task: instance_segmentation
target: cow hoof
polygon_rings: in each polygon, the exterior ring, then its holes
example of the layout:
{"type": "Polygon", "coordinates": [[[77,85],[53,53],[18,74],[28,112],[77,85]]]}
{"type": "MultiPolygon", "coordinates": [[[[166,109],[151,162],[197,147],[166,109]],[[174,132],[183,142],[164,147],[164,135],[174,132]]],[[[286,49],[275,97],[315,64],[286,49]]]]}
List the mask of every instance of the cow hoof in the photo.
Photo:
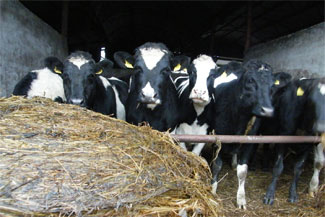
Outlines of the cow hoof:
{"type": "Polygon", "coordinates": [[[241,209],[246,210],[246,205],[238,205],[238,208],[241,209]]]}
{"type": "Polygon", "coordinates": [[[298,200],[298,198],[296,197],[292,197],[288,199],[288,202],[292,203],[296,203],[298,200]]]}
{"type": "Polygon", "coordinates": [[[263,202],[264,204],[269,205],[273,205],[274,201],[274,198],[270,198],[264,197],[263,202]]]}
{"type": "Polygon", "coordinates": [[[309,196],[313,198],[315,197],[315,192],[311,191],[309,191],[309,196]]]}

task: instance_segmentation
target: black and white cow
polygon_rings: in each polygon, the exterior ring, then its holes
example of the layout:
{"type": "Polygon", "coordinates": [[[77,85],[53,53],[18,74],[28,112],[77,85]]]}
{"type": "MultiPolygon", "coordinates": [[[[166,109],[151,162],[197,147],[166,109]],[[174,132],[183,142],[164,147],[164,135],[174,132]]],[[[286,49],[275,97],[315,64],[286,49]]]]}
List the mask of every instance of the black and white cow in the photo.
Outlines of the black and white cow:
{"type": "MultiPolygon", "coordinates": [[[[314,135],[318,133],[324,133],[325,127],[325,104],[325,79],[304,79],[302,80],[294,80],[288,83],[282,91],[278,91],[274,96],[273,102],[275,109],[275,116],[265,124],[272,127],[274,135],[295,135],[297,129],[303,129],[307,135],[314,135]]],[[[272,181],[268,188],[263,201],[266,204],[273,205],[277,181],[283,170],[283,158],[289,148],[296,153],[296,161],[294,167],[294,176],[289,191],[289,202],[296,202],[298,198],[296,190],[297,185],[304,163],[306,160],[308,155],[312,150],[313,144],[275,144],[275,161],[273,169],[272,181]]],[[[313,194],[318,186],[318,173],[324,164],[324,159],[321,144],[315,147],[315,173],[310,184],[310,193],[313,194]]]]}
{"type": "MultiPolygon", "coordinates": [[[[286,87],[287,84],[292,81],[292,77],[289,73],[283,72],[278,72],[273,74],[274,82],[274,83],[271,88],[272,104],[276,104],[275,99],[285,91],[286,87]]],[[[258,127],[258,131],[257,134],[262,135],[275,135],[274,132],[274,128],[272,124],[270,123],[274,119],[270,118],[257,117],[255,123],[254,122],[255,127],[258,127]]],[[[271,144],[261,144],[263,149],[263,151],[262,156],[263,154],[262,163],[262,170],[264,171],[268,171],[272,155],[271,144]]],[[[258,144],[254,144],[254,150],[249,165],[250,170],[256,170],[258,144]]]]}
{"type": "MultiPolygon", "coordinates": [[[[188,70],[188,76],[181,76],[177,77],[174,81],[176,87],[177,87],[180,104],[180,122],[176,129],[176,134],[185,134],[204,135],[208,134],[208,129],[209,127],[207,119],[209,119],[208,105],[211,101],[211,94],[208,89],[208,76],[216,72],[216,64],[213,59],[209,56],[205,55],[201,55],[194,59],[188,70]]],[[[200,156],[201,151],[206,143],[197,143],[193,149],[192,152],[200,156]]],[[[180,143],[181,147],[187,150],[185,143],[180,143]]],[[[181,74],[185,74],[182,71],[181,74]]]]}
{"type": "Polygon", "coordinates": [[[44,68],[32,71],[27,73],[15,86],[13,91],[13,95],[21,95],[30,98],[35,96],[39,96],[49,98],[55,101],[62,102],[66,100],[63,87],[63,81],[61,75],[62,75],[63,65],[59,59],[55,57],[48,57],[44,59],[44,68]]]}
{"type": "MultiPolygon", "coordinates": [[[[253,116],[262,116],[271,117],[273,114],[273,107],[271,103],[271,98],[270,93],[273,82],[272,73],[272,68],[267,64],[257,60],[250,60],[242,66],[238,65],[236,79],[228,78],[231,82],[223,83],[215,82],[215,86],[213,94],[215,101],[213,105],[213,113],[211,116],[210,128],[217,134],[226,135],[244,135],[247,128],[247,124],[251,120],[253,116]],[[243,66],[244,72],[241,71],[243,66]]],[[[247,174],[247,163],[253,148],[253,144],[246,144],[242,145],[234,144],[233,145],[227,144],[221,148],[220,152],[216,159],[212,162],[212,171],[213,175],[212,186],[212,193],[216,193],[218,182],[218,175],[222,167],[222,154],[227,153],[235,152],[239,153],[239,162],[237,166],[237,174],[239,185],[237,193],[237,205],[241,208],[246,209],[245,189],[244,187],[247,174]]],[[[223,69],[218,69],[217,74],[212,76],[212,79],[219,78],[224,73],[223,69]]],[[[256,129],[252,129],[249,133],[249,135],[256,133],[256,129]]],[[[227,79],[228,75],[223,78],[227,79]]]]}
{"type": "Polygon", "coordinates": [[[171,71],[174,67],[172,63],[173,58],[172,54],[164,44],[148,42],[135,49],[135,55],[133,56],[126,52],[121,52],[115,53],[115,60],[120,59],[116,62],[123,68],[131,68],[125,65],[131,64],[134,69],[134,74],[130,77],[129,94],[127,101],[126,120],[130,123],[137,125],[141,123],[146,122],[153,128],[160,131],[174,130],[179,121],[178,114],[179,107],[176,89],[170,77],[171,71]]]}
{"type": "Polygon", "coordinates": [[[109,60],[105,60],[105,62],[100,62],[96,64],[89,53],[78,51],[70,55],[65,62],[63,77],[64,79],[64,86],[67,97],[67,101],[70,103],[84,106],[89,109],[104,114],[111,115],[119,119],[125,120],[125,105],[127,97],[127,93],[128,87],[126,83],[114,77],[106,78],[102,76],[103,72],[108,70],[104,67],[111,67],[111,64],[107,64],[109,60]]]}

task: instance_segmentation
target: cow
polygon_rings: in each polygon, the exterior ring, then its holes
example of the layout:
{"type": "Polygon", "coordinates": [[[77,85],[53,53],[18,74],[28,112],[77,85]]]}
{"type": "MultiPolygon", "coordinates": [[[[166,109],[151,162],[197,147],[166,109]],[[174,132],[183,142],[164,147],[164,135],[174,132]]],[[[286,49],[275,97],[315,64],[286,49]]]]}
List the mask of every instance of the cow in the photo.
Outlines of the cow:
{"type": "MultiPolygon", "coordinates": [[[[248,124],[253,116],[270,117],[273,115],[273,107],[271,103],[271,87],[273,83],[272,70],[271,66],[259,60],[250,60],[242,65],[236,65],[238,73],[231,73],[233,78],[224,75],[223,79],[230,81],[219,83],[218,78],[222,79],[223,69],[218,69],[216,74],[211,76],[212,81],[215,87],[212,95],[215,100],[212,109],[212,114],[210,120],[210,130],[217,134],[226,135],[244,135],[248,124]]],[[[244,187],[247,174],[247,164],[253,148],[253,144],[246,144],[242,145],[236,144],[228,145],[222,147],[220,152],[212,162],[212,193],[215,194],[218,186],[218,176],[222,166],[222,155],[225,153],[239,153],[239,162],[237,166],[237,174],[239,185],[237,193],[237,205],[241,208],[246,209],[245,191],[244,187]]],[[[256,133],[257,129],[252,128],[248,134],[253,135],[256,133]]]]}
{"type": "MultiPolygon", "coordinates": [[[[292,76],[288,73],[284,72],[277,72],[273,74],[274,82],[274,83],[271,88],[272,104],[276,103],[275,102],[274,98],[278,98],[276,97],[281,94],[285,89],[286,85],[292,80],[292,76]]],[[[273,120],[269,118],[265,118],[257,117],[255,123],[254,122],[255,127],[258,127],[258,131],[257,134],[262,135],[274,135],[274,130],[273,125],[269,123],[273,120]]],[[[269,168],[269,164],[271,159],[270,157],[272,156],[270,144],[261,144],[263,149],[262,170],[266,172],[269,168]]],[[[254,144],[254,148],[251,159],[249,165],[249,169],[251,170],[255,170],[256,168],[257,154],[258,144],[254,144]]]]}
{"type": "MultiPolygon", "coordinates": [[[[174,82],[178,92],[178,96],[180,101],[180,122],[177,126],[175,134],[189,134],[204,135],[208,134],[208,130],[209,126],[207,122],[209,118],[208,106],[211,101],[211,93],[208,89],[208,77],[212,74],[216,72],[216,64],[213,59],[209,56],[203,54],[194,59],[188,70],[188,76],[180,76],[175,79],[174,82]]],[[[204,147],[205,143],[197,143],[193,148],[192,152],[200,156],[201,151],[204,147]]],[[[186,150],[187,150],[185,143],[180,143],[180,146],[186,150]]],[[[181,74],[185,74],[182,71],[181,74]]]]}
{"type": "Polygon", "coordinates": [[[172,61],[174,57],[167,47],[162,43],[147,42],[135,49],[135,53],[134,56],[126,52],[120,51],[114,54],[117,63],[123,68],[134,68],[134,74],[130,77],[129,94],[126,105],[126,121],[135,125],[146,122],[154,129],[161,131],[174,130],[179,120],[179,107],[176,89],[170,76],[172,70],[178,63],[172,61]]]}
{"type": "Polygon", "coordinates": [[[27,98],[31,98],[35,96],[46,97],[58,102],[62,102],[66,101],[66,98],[64,92],[62,75],[63,65],[59,59],[55,57],[48,57],[44,59],[44,68],[28,72],[15,86],[13,91],[13,95],[17,95],[26,96],[27,98]]]}
{"type": "Polygon", "coordinates": [[[77,51],[69,56],[65,62],[63,77],[64,79],[65,90],[67,97],[68,103],[77,104],[93,111],[112,116],[125,121],[125,102],[126,104],[128,86],[125,82],[113,77],[113,73],[107,78],[101,75],[110,70],[112,70],[112,65],[110,60],[104,60],[98,63],[95,63],[90,54],[82,51],[77,51]]]}
{"type": "MultiPolygon", "coordinates": [[[[325,129],[325,110],[324,106],[325,96],[325,84],[324,79],[307,79],[299,80],[295,79],[288,83],[283,90],[274,95],[274,101],[275,113],[273,118],[269,120],[267,124],[273,129],[273,134],[278,135],[295,135],[297,129],[301,129],[305,131],[307,135],[314,135],[318,133],[324,133],[325,129]]],[[[294,151],[296,154],[293,174],[294,172],[293,180],[290,186],[288,202],[295,203],[298,199],[296,189],[300,175],[301,175],[303,166],[309,154],[312,150],[313,146],[312,144],[275,144],[275,160],[273,169],[272,180],[267,189],[263,202],[264,204],[273,205],[277,181],[283,170],[283,160],[284,156],[289,149],[294,151]]],[[[317,145],[315,148],[315,172],[311,182],[309,190],[310,194],[314,193],[318,186],[318,173],[324,164],[324,160],[321,145],[317,145]]]]}

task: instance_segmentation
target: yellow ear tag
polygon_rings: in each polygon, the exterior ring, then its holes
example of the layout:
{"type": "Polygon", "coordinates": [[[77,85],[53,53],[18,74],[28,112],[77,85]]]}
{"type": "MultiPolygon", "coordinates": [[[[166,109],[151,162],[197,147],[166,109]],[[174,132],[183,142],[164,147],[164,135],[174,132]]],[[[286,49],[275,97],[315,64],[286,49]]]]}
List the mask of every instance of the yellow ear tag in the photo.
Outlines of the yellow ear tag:
{"type": "Polygon", "coordinates": [[[103,70],[101,69],[97,72],[95,73],[99,75],[100,74],[102,74],[103,70]]]}
{"type": "Polygon", "coordinates": [[[128,68],[133,68],[133,65],[126,60],[125,61],[125,66],[128,68]]]}
{"type": "Polygon", "coordinates": [[[54,70],[57,74],[62,74],[62,72],[61,71],[56,68],[58,67],[55,67],[54,70]]]}
{"type": "Polygon", "coordinates": [[[221,77],[226,78],[227,76],[227,75],[226,71],[224,71],[221,76],[221,77]]]}
{"type": "Polygon", "coordinates": [[[276,85],[280,85],[280,81],[278,80],[277,80],[273,83],[276,85]]]}
{"type": "Polygon", "coordinates": [[[179,71],[181,69],[181,65],[179,64],[175,66],[173,70],[174,71],[179,71]]]}
{"type": "Polygon", "coordinates": [[[297,90],[297,96],[302,96],[304,93],[304,91],[300,86],[297,90]]]}
{"type": "Polygon", "coordinates": [[[184,68],[183,70],[186,74],[187,72],[187,68],[184,68]]]}

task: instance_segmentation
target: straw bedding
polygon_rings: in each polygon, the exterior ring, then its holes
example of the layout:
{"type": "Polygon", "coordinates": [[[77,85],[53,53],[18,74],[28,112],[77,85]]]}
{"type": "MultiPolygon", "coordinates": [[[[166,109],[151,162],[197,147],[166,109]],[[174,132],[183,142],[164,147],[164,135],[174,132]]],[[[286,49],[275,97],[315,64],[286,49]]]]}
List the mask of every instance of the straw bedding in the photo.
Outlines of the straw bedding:
{"type": "Polygon", "coordinates": [[[247,176],[246,189],[247,211],[236,208],[237,175],[227,163],[231,159],[226,159],[220,175],[221,180],[218,186],[218,196],[212,196],[210,192],[210,182],[211,174],[205,161],[191,153],[184,151],[174,143],[169,134],[155,131],[147,126],[137,127],[115,119],[76,106],[59,104],[43,98],[36,98],[29,100],[19,97],[12,97],[7,99],[0,99],[0,216],[67,216],[71,215],[88,216],[180,216],[218,216],[325,216],[325,174],[323,169],[320,179],[320,189],[315,198],[311,198],[307,193],[308,184],[312,175],[312,157],[307,163],[298,185],[299,203],[293,204],[287,202],[289,185],[292,179],[292,162],[289,155],[286,159],[284,172],[279,179],[274,206],[266,206],[261,202],[272,176],[270,172],[250,171],[247,176]]]}
{"type": "Polygon", "coordinates": [[[191,153],[186,152],[173,142],[169,134],[156,131],[147,126],[137,127],[122,121],[87,110],[78,106],[59,104],[43,98],[34,98],[30,100],[19,97],[13,97],[6,99],[0,99],[0,212],[15,215],[23,214],[38,215],[92,215],[143,216],[147,215],[174,216],[178,214],[198,215],[211,216],[220,215],[221,207],[217,199],[210,192],[210,171],[205,161],[191,153]]]}

